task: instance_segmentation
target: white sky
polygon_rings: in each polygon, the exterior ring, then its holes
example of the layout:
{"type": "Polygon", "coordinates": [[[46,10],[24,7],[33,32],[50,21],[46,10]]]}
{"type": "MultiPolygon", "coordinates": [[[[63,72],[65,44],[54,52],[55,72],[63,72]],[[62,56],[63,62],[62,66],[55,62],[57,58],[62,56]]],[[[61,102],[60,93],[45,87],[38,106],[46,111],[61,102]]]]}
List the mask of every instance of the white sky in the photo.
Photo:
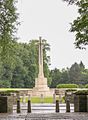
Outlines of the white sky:
{"type": "Polygon", "coordinates": [[[20,12],[20,18],[19,20],[21,23],[20,27],[18,29],[18,37],[20,38],[19,41],[23,42],[27,42],[32,39],[38,39],[40,35],[42,38],[47,40],[47,41],[51,46],[50,57],[51,55],[51,64],[50,68],[52,69],[56,67],[57,68],[61,69],[63,68],[70,67],[74,62],[78,62],[78,63],[82,60],[87,69],[88,67],[88,60],[87,62],[88,54],[88,50],[83,50],[75,49],[74,43],[75,37],[75,35],[74,34],[69,32],[70,26],[69,22],[70,24],[77,16],[77,8],[74,6],[67,6],[67,3],[62,2],[62,0],[17,0],[19,1],[17,5],[18,11],[19,14],[20,12]]]}

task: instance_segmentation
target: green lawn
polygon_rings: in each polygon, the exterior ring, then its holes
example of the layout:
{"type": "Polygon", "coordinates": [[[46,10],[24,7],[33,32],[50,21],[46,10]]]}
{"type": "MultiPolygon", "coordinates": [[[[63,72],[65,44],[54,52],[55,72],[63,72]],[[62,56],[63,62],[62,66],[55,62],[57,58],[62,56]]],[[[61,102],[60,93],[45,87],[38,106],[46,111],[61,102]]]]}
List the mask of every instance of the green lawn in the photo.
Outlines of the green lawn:
{"type": "Polygon", "coordinates": [[[32,97],[31,100],[32,103],[53,103],[53,98],[51,97],[46,97],[42,99],[38,97],[32,97]]]}
{"type": "MultiPolygon", "coordinates": [[[[31,99],[31,103],[53,103],[53,98],[51,97],[46,97],[42,99],[39,97],[31,97],[30,101],[31,99]]],[[[28,97],[26,97],[25,99],[26,103],[28,101],[28,97]]],[[[23,101],[21,97],[21,103],[23,101]]],[[[57,97],[56,99],[58,99],[57,97]]]]}

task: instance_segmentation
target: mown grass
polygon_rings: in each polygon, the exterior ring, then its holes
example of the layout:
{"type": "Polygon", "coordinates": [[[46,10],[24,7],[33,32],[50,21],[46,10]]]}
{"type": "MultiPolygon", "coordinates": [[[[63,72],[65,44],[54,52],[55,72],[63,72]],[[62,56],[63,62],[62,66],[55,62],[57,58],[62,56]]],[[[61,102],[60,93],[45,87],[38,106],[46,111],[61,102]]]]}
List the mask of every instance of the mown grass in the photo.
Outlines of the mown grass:
{"type": "MultiPolygon", "coordinates": [[[[51,97],[39,98],[41,97],[31,97],[30,101],[31,99],[31,103],[53,103],[53,98],[51,97]]],[[[29,101],[28,100],[28,97],[25,97],[25,102],[29,101]]],[[[21,103],[23,101],[22,97],[21,99],[21,103]]]]}
{"type": "Polygon", "coordinates": [[[38,97],[32,97],[31,100],[32,103],[53,103],[53,98],[51,97],[40,98],[38,97]]]}
{"type": "MultiPolygon", "coordinates": [[[[53,103],[53,98],[51,97],[46,97],[41,99],[40,97],[31,97],[30,101],[31,99],[31,103],[53,103]]],[[[29,101],[28,100],[28,97],[25,97],[25,102],[29,101]]],[[[21,103],[23,100],[23,98],[21,98],[21,103]]]]}

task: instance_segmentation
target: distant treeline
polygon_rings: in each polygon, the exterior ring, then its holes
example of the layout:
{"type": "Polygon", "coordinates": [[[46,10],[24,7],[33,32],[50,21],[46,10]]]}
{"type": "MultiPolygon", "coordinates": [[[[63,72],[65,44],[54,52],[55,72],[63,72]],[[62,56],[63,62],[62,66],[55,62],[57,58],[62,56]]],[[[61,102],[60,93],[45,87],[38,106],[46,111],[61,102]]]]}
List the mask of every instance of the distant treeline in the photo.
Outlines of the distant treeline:
{"type": "Polygon", "coordinates": [[[88,69],[86,69],[82,61],[81,60],[80,64],[76,63],[76,62],[69,68],[64,69],[60,70],[56,68],[53,70],[52,69],[50,75],[52,79],[51,83],[51,87],[55,87],[59,84],[77,84],[81,87],[86,84],[88,84],[88,69]]]}

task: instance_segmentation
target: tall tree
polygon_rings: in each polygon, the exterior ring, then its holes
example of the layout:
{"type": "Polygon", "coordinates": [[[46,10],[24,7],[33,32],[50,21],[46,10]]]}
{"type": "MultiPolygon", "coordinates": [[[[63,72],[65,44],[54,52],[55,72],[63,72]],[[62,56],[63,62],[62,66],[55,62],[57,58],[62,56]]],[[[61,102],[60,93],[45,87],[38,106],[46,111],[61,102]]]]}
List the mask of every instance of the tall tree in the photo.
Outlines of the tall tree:
{"type": "Polygon", "coordinates": [[[70,30],[71,32],[75,32],[76,36],[75,43],[76,48],[78,48],[83,49],[84,47],[84,45],[88,45],[88,0],[63,0],[68,2],[71,3],[75,3],[78,7],[78,11],[79,15],[76,20],[75,19],[71,25],[71,29],[70,30]]]}
{"type": "Polygon", "coordinates": [[[17,22],[18,14],[16,12],[16,7],[15,5],[17,1],[15,0],[0,0],[0,52],[3,58],[2,60],[6,59],[11,57],[10,53],[11,53],[13,47],[13,43],[12,39],[13,41],[15,37],[14,38],[14,33],[15,33],[17,29],[16,30],[16,25],[19,23],[17,22]]]}
{"type": "Polygon", "coordinates": [[[69,72],[70,78],[71,83],[78,84],[79,84],[80,78],[80,73],[81,75],[80,70],[80,68],[78,64],[76,63],[74,63],[71,67],[69,72]]]}

